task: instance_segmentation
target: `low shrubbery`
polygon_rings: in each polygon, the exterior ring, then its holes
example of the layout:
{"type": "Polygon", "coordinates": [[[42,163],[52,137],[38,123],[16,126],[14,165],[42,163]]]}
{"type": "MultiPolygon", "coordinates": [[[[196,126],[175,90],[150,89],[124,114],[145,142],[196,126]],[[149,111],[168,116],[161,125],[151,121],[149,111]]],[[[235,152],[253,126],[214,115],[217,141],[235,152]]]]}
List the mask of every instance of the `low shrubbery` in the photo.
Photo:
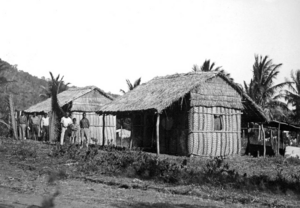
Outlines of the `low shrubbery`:
{"type": "Polygon", "coordinates": [[[282,164],[291,165],[296,165],[299,163],[294,159],[273,158],[271,159],[260,159],[261,166],[268,162],[267,160],[274,160],[275,168],[275,175],[271,177],[269,174],[254,174],[240,173],[239,170],[231,168],[224,158],[218,157],[209,159],[200,167],[194,166],[195,164],[188,162],[189,158],[183,159],[183,162],[167,158],[163,159],[151,154],[139,151],[131,151],[120,148],[95,146],[88,149],[83,150],[73,145],[67,145],[54,147],[51,155],[54,157],[64,157],[68,160],[75,160],[78,162],[76,166],[77,173],[82,173],[90,175],[102,174],[109,175],[132,177],[144,179],[148,179],[173,184],[187,185],[191,184],[198,185],[204,185],[226,188],[230,188],[247,191],[252,191],[285,192],[288,190],[300,193],[300,171],[287,173],[283,171],[282,164]]]}
{"type": "MultiPolygon", "coordinates": [[[[264,191],[274,193],[292,191],[296,193],[300,193],[300,175],[299,160],[294,158],[285,159],[281,157],[265,158],[248,158],[226,159],[219,157],[204,160],[188,158],[162,157],[140,151],[132,151],[123,148],[94,146],[81,149],[75,145],[57,145],[47,149],[49,160],[43,162],[48,163],[48,167],[62,165],[66,168],[73,168],[67,171],[69,177],[83,175],[95,176],[100,174],[112,176],[120,176],[150,180],[171,184],[180,185],[201,185],[218,187],[222,189],[232,189],[244,191],[264,191]]],[[[29,159],[40,160],[37,151],[41,151],[41,147],[36,144],[25,142],[11,142],[9,149],[1,148],[1,150],[9,151],[12,155],[21,160],[29,159]]]]}

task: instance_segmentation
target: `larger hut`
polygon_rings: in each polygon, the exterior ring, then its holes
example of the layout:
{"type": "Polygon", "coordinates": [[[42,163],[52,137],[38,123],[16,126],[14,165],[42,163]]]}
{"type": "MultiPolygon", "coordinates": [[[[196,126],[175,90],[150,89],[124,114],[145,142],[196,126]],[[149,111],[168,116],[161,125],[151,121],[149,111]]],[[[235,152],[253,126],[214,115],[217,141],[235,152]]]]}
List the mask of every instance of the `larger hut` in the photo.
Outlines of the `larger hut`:
{"type": "Polygon", "coordinates": [[[194,72],[192,73],[171,75],[162,77],[157,77],[146,83],[139,86],[138,87],[99,109],[99,114],[111,114],[124,117],[130,117],[132,122],[132,141],[131,146],[150,150],[165,154],[180,155],[219,156],[240,155],[241,151],[241,123],[250,121],[255,122],[263,122],[267,120],[262,110],[244,93],[240,86],[236,84],[229,78],[222,73],[212,72],[194,72]]]}
{"type": "MultiPolygon", "coordinates": [[[[86,116],[90,123],[91,137],[94,142],[96,138],[99,144],[103,144],[104,141],[106,145],[107,144],[116,144],[116,117],[112,115],[108,116],[105,116],[104,121],[102,116],[99,116],[95,111],[105,104],[107,104],[113,100],[110,96],[100,89],[92,86],[93,87],[75,88],[71,88],[58,94],[58,98],[59,104],[64,110],[72,113],[72,118],[76,118],[79,122],[82,118],[82,113],[86,111],[86,116]],[[103,141],[103,128],[106,134],[103,141]],[[103,121],[105,124],[105,129],[103,126],[103,121]]],[[[44,101],[36,104],[24,111],[29,114],[35,113],[39,114],[51,112],[51,98],[44,101]]]]}

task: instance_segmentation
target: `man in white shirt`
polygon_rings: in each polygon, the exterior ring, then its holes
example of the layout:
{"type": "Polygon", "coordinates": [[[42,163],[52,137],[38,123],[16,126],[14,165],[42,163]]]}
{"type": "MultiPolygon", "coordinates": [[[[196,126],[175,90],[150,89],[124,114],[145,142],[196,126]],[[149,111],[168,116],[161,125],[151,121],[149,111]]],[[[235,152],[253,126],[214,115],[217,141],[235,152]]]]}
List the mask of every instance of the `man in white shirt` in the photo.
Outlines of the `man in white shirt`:
{"type": "Polygon", "coordinates": [[[67,127],[73,123],[71,117],[70,119],[69,114],[70,113],[66,112],[64,117],[62,117],[61,122],[61,131],[60,144],[63,145],[65,137],[66,130],[69,128],[67,127]]]}
{"type": "Polygon", "coordinates": [[[41,126],[43,137],[43,141],[49,141],[49,118],[47,113],[45,113],[43,118],[41,120],[41,126]]]}

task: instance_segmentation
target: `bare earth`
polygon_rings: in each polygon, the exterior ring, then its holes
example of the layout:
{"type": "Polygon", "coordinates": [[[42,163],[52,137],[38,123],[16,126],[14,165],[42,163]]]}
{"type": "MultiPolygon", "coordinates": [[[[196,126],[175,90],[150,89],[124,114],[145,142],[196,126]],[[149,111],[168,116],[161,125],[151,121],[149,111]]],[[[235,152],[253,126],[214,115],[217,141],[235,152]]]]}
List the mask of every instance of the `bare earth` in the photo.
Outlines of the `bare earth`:
{"type": "Polygon", "coordinates": [[[0,168],[0,208],[8,208],[12,207],[19,208],[28,207],[31,205],[41,206],[41,203],[45,197],[51,196],[58,187],[60,194],[55,200],[55,207],[67,208],[72,207],[77,208],[107,207],[124,208],[122,207],[143,208],[151,207],[182,208],[211,207],[242,207],[242,206],[230,204],[225,204],[222,202],[218,202],[193,196],[180,195],[160,192],[153,190],[144,190],[128,188],[128,187],[123,188],[96,183],[79,180],[70,179],[58,181],[56,185],[49,186],[47,183],[47,175],[38,176],[29,170],[24,170],[14,165],[9,163],[5,156],[1,155],[0,168]]]}

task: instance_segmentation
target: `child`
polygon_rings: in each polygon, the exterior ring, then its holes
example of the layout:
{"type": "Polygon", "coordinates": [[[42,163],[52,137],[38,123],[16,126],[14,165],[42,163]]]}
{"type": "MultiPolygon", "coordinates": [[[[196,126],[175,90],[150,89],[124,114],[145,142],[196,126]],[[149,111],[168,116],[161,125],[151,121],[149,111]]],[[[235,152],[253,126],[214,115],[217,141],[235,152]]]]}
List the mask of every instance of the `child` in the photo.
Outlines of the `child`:
{"type": "Polygon", "coordinates": [[[76,122],[76,118],[73,118],[72,120],[73,122],[69,127],[71,131],[71,133],[70,142],[75,144],[76,143],[80,143],[79,130],[80,129],[78,124],[76,122]]]}

